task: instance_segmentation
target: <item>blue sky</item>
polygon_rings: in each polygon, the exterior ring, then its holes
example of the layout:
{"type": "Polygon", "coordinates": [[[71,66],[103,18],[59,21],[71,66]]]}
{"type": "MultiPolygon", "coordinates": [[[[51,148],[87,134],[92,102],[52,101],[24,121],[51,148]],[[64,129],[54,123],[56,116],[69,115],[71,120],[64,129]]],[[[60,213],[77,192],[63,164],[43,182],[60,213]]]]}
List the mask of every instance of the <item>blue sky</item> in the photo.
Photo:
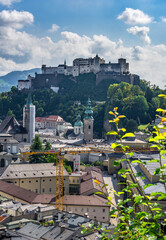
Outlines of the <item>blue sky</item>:
{"type": "Polygon", "coordinates": [[[166,84],[165,68],[166,60],[166,0],[76,0],[32,0],[0,0],[0,76],[11,71],[28,69],[36,67],[40,67],[42,63],[49,65],[55,66],[62,62],[65,58],[70,66],[74,58],[79,57],[89,57],[94,56],[96,52],[107,61],[117,62],[117,58],[124,56],[130,64],[130,72],[139,74],[143,78],[153,83],[162,87],[166,84]]]}

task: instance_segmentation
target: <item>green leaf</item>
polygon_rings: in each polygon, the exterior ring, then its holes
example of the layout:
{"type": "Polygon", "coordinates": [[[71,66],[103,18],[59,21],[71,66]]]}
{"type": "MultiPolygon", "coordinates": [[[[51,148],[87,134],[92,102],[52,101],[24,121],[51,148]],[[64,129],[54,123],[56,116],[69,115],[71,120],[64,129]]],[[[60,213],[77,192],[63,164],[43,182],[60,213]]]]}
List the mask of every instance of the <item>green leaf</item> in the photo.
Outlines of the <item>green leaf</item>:
{"type": "Polygon", "coordinates": [[[149,160],[148,163],[151,162],[161,162],[157,159],[152,159],[154,160],[149,160]]]}
{"type": "Polygon", "coordinates": [[[124,128],[122,128],[118,130],[125,132],[126,132],[126,129],[124,128]]]}
{"type": "Polygon", "coordinates": [[[108,184],[104,184],[102,187],[102,189],[108,186],[108,184]]]}
{"type": "Polygon", "coordinates": [[[104,193],[100,192],[95,192],[95,194],[101,194],[102,195],[104,193]]]}
{"type": "Polygon", "coordinates": [[[119,134],[115,131],[110,131],[112,132],[107,132],[106,135],[117,135],[119,134]]]}
{"type": "Polygon", "coordinates": [[[124,170],[123,168],[119,170],[118,173],[119,174],[127,172],[125,170],[125,168],[124,170]]]}
{"type": "Polygon", "coordinates": [[[112,149],[114,149],[118,146],[122,146],[120,144],[116,143],[112,143],[111,146],[112,149]]]}
{"type": "Polygon", "coordinates": [[[166,98],[166,95],[164,94],[159,94],[158,97],[161,97],[166,98]]]}
{"type": "Polygon", "coordinates": [[[145,189],[151,186],[157,185],[155,184],[147,184],[143,186],[143,189],[145,189]]]}
{"type": "Polygon", "coordinates": [[[138,163],[143,164],[140,160],[134,160],[130,163],[138,163]]]}
{"type": "Polygon", "coordinates": [[[150,210],[155,211],[161,211],[163,209],[159,208],[153,208],[150,210]]]}
{"type": "Polygon", "coordinates": [[[113,165],[114,167],[119,166],[120,162],[115,160],[113,163],[113,165]]]}
{"type": "Polygon", "coordinates": [[[111,203],[112,198],[109,196],[107,198],[111,203]]]}
{"type": "Polygon", "coordinates": [[[135,154],[132,152],[126,154],[129,155],[131,157],[135,154]]]}
{"type": "Polygon", "coordinates": [[[158,112],[165,112],[165,110],[161,108],[159,108],[155,111],[158,112]]]}
{"type": "Polygon", "coordinates": [[[154,175],[160,174],[161,170],[162,169],[158,168],[156,170],[155,168],[154,175]]]}
{"type": "Polygon", "coordinates": [[[129,137],[134,137],[136,136],[132,133],[126,133],[126,134],[122,136],[122,138],[129,137]]]}

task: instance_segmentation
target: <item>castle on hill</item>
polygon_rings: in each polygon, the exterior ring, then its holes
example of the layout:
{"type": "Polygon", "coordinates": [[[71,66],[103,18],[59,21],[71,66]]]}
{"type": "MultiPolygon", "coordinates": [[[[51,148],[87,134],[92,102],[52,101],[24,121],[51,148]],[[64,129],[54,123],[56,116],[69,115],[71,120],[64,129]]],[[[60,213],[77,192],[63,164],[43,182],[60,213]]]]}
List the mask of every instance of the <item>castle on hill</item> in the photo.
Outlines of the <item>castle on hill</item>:
{"type": "Polygon", "coordinates": [[[119,60],[118,58],[118,63],[114,63],[108,62],[110,63],[105,63],[105,60],[97,55],[93,58],[88,58],[86,59],[82,58],[78,58],[73,61],[73,66],[67,66],[65,60],[64,64],[59,65],[56,67],[47,67],[46,65],[42,65],[42,74],[63,74],[68,76],[71,75],[74,77],[78,76],[81,74],[88,73],[92,72],[96,74],[97,72],[101,71],[110,72],[114,72],[118,73],[125,74],[129,73],[129,63],[126,63],[126,59],[120,58],[119,60]]]}
{"type": "Polygon", "coordinates": [[[27,80],[18,80],[18,90],[29,89],[29,88],[34,89],[43,88],[53,88],[54,91],[58,91],[60,81],[63,81],[63,76],[71,77],[71,80],[81,74],[94,73],[96,76],[96,86],[102,81],[106,79],[111,80],[115,80],[118,82],[127,82],[134,85],[139,85],[139,76],[129,72],[129,63],[126,62],[126,59],[122,58],[118,59],[118,63],[106,63],[104,59],[97,55],[93,58],[76,58],[73,62],[73,66],[68,66],[64,60],[64,64],[61,64],[56,67],[47,67],[46,65],[42,65],[41,70],[42,73],[40,74],[35,73],[35,77],[28,76],[27,80]]]}

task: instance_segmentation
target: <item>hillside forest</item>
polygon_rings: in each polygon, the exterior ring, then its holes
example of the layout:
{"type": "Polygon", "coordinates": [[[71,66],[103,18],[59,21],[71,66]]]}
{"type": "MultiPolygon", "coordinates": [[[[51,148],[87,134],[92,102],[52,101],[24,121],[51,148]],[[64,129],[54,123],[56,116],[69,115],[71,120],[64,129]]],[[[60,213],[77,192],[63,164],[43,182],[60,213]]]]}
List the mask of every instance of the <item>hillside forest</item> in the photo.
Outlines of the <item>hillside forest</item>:
{"type": "MultiPolygon", "coordinates": [[[[132,85],[123,82],[119,83],[113,82],[106,80],[97,86],[96,86],[93,74],[85,74],[88,76],[81,75],[79,78],[77,83],[67,79],[59,86],[60,88],[58,93],[53,92],[51,89],[41,89],[32,91],[32,99],[33,103],[36,107],[36,117],[52,115],[60,115],[64,120],[73,124],[76,120],[78,113],[79,113],[83,119],[88,97],[90,97],[92,101],[92,109],[94,112],[94,137],[102,137],[105,133],[103,126],[104,121],[109,117],[107,113],[115,107],[118,107],[120,113],[125,115],[126,117],[122,124],[129,131],[136,131],[138,126],[142,124],[152,123],[155,120],[156,110],[159,107],[166,109],[166,100],[162,98],[158,98],[158,94],[166,94],[166,91],[154,85],[151,86],[149,82],[142,80],[140,81],[140,85],[132,85]]],[[[18,121],[22,122],[23,112],[23,107],[26,103],[26,100],[28,93],[27,91],[19,91],[14,85],[9,92],[2,92],[0,95],[0,119],[3,120],[6,115],[14,115],[18,121]]]]}

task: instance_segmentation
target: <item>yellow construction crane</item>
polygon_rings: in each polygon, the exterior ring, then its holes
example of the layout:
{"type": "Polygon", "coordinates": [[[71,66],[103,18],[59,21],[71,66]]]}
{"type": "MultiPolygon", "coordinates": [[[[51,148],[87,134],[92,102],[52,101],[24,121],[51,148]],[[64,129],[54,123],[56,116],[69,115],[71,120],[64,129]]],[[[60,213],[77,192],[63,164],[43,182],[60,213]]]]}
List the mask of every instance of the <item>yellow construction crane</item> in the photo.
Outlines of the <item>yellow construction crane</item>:
{"type": "MultiPolygon", "coordinates": [[[[65,154],[70,154],[74,155],[82,153],[88,153],[92,152],[99,153],[105,153],[118,152],[118,153],[122,152],[122,149],[121,148],[114,150],[110,147],[101,147],[101,145],[99,149],[99,147],[86,147],[66,148],[60,148],[60,149],[56,151],[52,150],[46,151],[26,152],[22,152],[21,154],[23,159],[27,162],[30,155],[45,154],[52,154],[56,155],[56,189],[55,204],[56,208],[60,210],[61,212],[63,209],[63,158],[65,154]]],[[[146,151],[149,152],[153,152],[157,150],[154,148],[129,148],[128,147],[127,152],[135,151],[133,152],[142,152],[146,151]]]]}

